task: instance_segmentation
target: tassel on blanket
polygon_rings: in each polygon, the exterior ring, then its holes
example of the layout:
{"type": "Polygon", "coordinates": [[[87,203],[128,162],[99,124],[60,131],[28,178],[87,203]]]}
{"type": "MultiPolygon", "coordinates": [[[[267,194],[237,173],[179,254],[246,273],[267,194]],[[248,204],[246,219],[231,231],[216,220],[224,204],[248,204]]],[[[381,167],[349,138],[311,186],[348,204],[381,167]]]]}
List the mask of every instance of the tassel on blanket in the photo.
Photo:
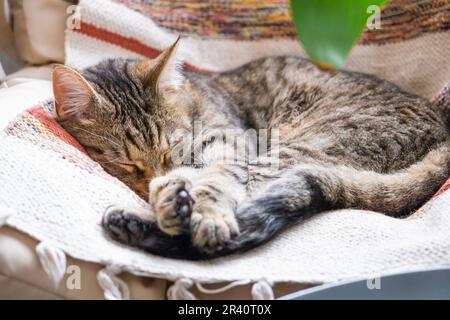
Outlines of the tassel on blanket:
{"type": "MultiPolygon", "coordinates": [[[[226,291],[234,287],[246,285],[251,282],[248,280],[240,280],[232,282],[223,287],[215,289],[208,289],[203,287],[200,282],[195,282],[191,279],[187,278],[183,278],[176,280],[174,284],[170,286],[167,292],[167,296],[169,300],[195,300],[197,299],[193,293],[189,291],[195,283],[197,289],[201,292],[207,294],[218,294],[226,291]]],[[[251,293],[254,300],[274,300],[274,295],[271,283],[264,280],[262,280],[255,283],[252,287],[251,293]]]]}
{"type": "Polygon", "coordinates": [[[232,282],[225,286],[221,288],[213,289],[208,289],[203,287],[199,282],[195,282],[191,279],[187,278],[183,278],[176,280],[174,284],[168,288],[167,294],[168,300],[198,300],[193,293],[188,290],[193,287],[194,283],[199,292],[207,294],[218,294],[226,291],[234,287],[248,284],[251,281],[245,280],[241,280],[232,282]]]}
{"type": "Polygon", "coordinates": [[[36,247],[36,252],[40,262],[44,270],[48,276],[52,283],[55,289],[58,287],[60,282],[63,278],[65,274],[66,268],[66,255],[61,249],[57,248],[50,244],[46,242],[40,242],[36,247]]]}
{"type": "Polygon", "coordinates": [[[272,285],[268,281],[262,280],[257,282],[252,286],[252,288],[251,293],[254,300],[273,300],[274,298],[274,294],[272,289],[272,285]]]}
{"type": "Polygon", "coordinates": [[[238,280],[233,282],[232,282],[223,287],[215,289],[208,289],[203,287],[200,283],[196,283],[196,286],[199,291],[203,293],[210,294],[218,294],[226,291],[231,289],[232,288],[237,286],[241,286],[249,284],[252,281],[246,280],[238,280]]]}
{"type": "Polygon", "coordinates": [[[193,285],[194,284],[193,280],[192,280],[188,278],[183,278],[176,280],[175,283],[170,286],[167,291],[167,298],[170,300],[197,300],[194,294],[189,291],[189,290],[193,285]]]}
{"type": "Polygon", "coordinates": [[[128,285],[121,279],[117,275],[122,271],[119,269],[111,266],[107,266],[107,267],[101,270],[97,274],[97,281],[100,286],[104,291],[104,295],[105,299],[110,300],[130,300],[130,293],[128,285]]]}
{"type": "Polygon", "coordinates": [[[0,227],[1,227],[6,224],[7,219],[12,215],[14,214],[14,211],[8,208],[2,207],[0,209],[0,227]]]}

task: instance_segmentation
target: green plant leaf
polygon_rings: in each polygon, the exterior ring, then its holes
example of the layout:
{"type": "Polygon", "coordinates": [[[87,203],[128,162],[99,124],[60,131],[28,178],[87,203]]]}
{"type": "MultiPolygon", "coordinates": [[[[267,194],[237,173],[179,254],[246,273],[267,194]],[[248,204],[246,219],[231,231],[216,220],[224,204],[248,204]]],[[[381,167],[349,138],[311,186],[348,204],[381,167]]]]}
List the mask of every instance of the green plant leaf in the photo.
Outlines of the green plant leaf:
{"type": "Polygon", "coordinates": [[[292,14],[298,37],[307,53],[318,66],[328,69],[333,69],[342,67],[353,45],[359,38],[368,20],[375,13],[367,10],[370,6],[375,5],[381,8],[388,0],[291,0],[291,6],[292,14]]]}

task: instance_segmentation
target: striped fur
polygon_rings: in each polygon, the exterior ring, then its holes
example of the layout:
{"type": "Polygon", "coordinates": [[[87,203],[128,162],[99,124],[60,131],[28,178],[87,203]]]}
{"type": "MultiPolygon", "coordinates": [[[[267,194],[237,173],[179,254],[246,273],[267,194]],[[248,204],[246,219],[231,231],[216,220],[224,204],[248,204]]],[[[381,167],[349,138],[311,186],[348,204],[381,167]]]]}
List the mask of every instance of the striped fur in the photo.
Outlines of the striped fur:
{"type": "Polygon", "coordinates": [[[339,208],[356,208],[380,211],[396,217],[410,213],[432,196],[446,180],[450,172],[450,142],[443,114],[424,99],[407,93],[392,84],[368,75],[343,71],[333,74],[322,72],[307,60],[293,57],[274,57],[257,60],[232,71],[214,74],[185,73],[181,84],[174,80],[181,79],[176,68],[167,69],[175,48],[170,48],[156,59],[148,61],[110,59],[80,73],[65,67],[56,68],[54,74],[55,101],[59,121],[108,172],[122,180],[151,203],[154,211],[141,213],[124,208],[111,208],[104,217],[104,226],[111,236],[120,241],[163,256],[190,259],[209,258],[247,250],[268,241],[291,225],[319,212],[339,208]],[[250,129],[266,129],[279,131],[279,167],[266,165],[271,159],[261,156],[258,163],[250,162],[247,151],[256,151],[257,145],[238,146],[241,157],[235,158],[236,147],[234,139],[229,139],[229,129],[233,129],[233,137],[240,138],[250,129]],[[202,125],[202,134],[183,140],[199,121],[202,125]],[[70,98],[70,91],[86,94],[77,106],[70,98]],[[189,150],[180,158],[176,156],[180,150],[189,150]]]}

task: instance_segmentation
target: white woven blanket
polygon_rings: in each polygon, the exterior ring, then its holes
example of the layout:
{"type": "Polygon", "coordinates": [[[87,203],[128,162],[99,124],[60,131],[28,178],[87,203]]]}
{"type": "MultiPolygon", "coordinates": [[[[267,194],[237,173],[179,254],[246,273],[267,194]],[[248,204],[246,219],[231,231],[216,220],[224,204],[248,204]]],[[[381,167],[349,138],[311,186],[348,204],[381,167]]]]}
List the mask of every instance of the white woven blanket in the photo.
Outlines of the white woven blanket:
{"type": "MultiPolygon", "coordinates": [[[[64,250],[68,254],[79,259],[118,266],[133,273],[172,279],[186,277],[206,282],[229,281],[242,279],[315,283],[334,281],[354,277],[371,276],[388,272],[410,270],[428,266],[450,265],[450,192],[446,192],[408,219],[395,219],[377,213],[353,210],[343,210],[321,214],[287,232],[269,244],[245,254],[228,257],[208,262],[192,262],[172,260],[139,252],[105,238],[100,223],[103,212],[112,204],[138,206],[142,205],[123,185],[105,176],[100,176],[61,158],[60,154],[25,140],[3,134],[0,138],[0,182],[0,207],[12,209],[15,213],[6,222],[40,240],[45,240],[64,250]]],[[[84,157],[78,150],[72,148],[69,156],[84,157]]]]}
{"type": "MultiPolygon", "coordinates": [[[[192,262],[172,260],[142,253],[111,241],[104,236],[100,223],[103,212],[112,204],[137,206],[142,205],[123,185],[105,176],[100,176],[61,158],[60,154],[25,140],[3,134],[0,138],[0,203],[2,208],[9,208],[15,212],[6,223],[41,240],[45,240],[64,250],[68,254],[79,259],[118,266],[133,273],[172,279],[186,277],[206,282],[229,281],[242,279],[315,283],[334,281],[354,277],[371,276],[388,272],[410,270],[428,266],[450,265],[450,192],[446,192],[408,219],[396,219],[372,212],[344,210],[321,214],[287,232],[269,244],[243,255],[238,255],[207,262],[192,262]]],[[[69,156],[84,157],[78,150],[72,148],[69,156]]]]}
{"type": "MultiPolygon", "coordinates": [[[[202,282],[234,281],[243,279],[257,281],[262,279],[272,282],[286,281],[308,283],[321,283],[351,278],[370,277],[387,273],[450,265],[450,191],[442,192],[420,210],[407,219],[390,218],[378,213],[353,210],[343,210],[320,214],[286,232],[275,240],[248,253],[204,262],[177,261],[146,254],[114,242],[105,237],[99,222],[107,206],[146,206],[143,202],[118,180],[106,174],[99,165],[90,160],[47,116],[48,105],[23,114],[0,135],[0,210],[14,212],[5,223],[50,244],[75,258],[114,266],[132,273],[169,279],[189,278],[202,282]]],[[[92,64],[104,56],[145,56],[147,51],[133,51],[102,39],[99,31],[117,35],[138,41],[144,47],[157,51],[172,40],[173,35],[161,30],[149,19],[118,4],[112,3],[104,4],[105,0],[81,1],[82,27],[90,24],[90,29],[68,31],[67,46],[68,63],[77,66],[92,64]],[[92,31],[92,26],[98,28],[97,33],[92,31]]],[[[264,40],[265,48],[260,43],[246,42],[241,43],[230,40],[217,40],[216,56],[220,57],[220,50],[252,52],[242,60],[262,55],[254,49],[259,46],[270,53],[277,51],[294,51],[299,54],[297,43],[293,40],[279,41],[264,40]],[[275,43],[281,44],[277,49],[275,43]]],[[[215,54],[211,54],[196,66],[198,56],[194,55],[189,62],[192,68],[210,68],[215,54]]],[[[201,52],[199,40],[189,40],[181,51],[189,55],[188,49],[197,46],[194,52],[201,52]]],[[[214,69],[225,69],[240,62],[238,58],[229,61],[219,60],[214,69]]],[[[440,90],[439,82],[427,86],[425,93],[440,90]]],[[[425,41],[435,33],[411,41],[425,41]]],[[[407,87],[415,81],[405,80],[401,85],[407,87]]],[[[414,42],[401,44],[400,51],[406,46],[414,46],[414,42]]],[[[411,72],[404,79],[414,79],[411,72]]],[[[156,53],[149,50],[148,57],[156,53]]]]}

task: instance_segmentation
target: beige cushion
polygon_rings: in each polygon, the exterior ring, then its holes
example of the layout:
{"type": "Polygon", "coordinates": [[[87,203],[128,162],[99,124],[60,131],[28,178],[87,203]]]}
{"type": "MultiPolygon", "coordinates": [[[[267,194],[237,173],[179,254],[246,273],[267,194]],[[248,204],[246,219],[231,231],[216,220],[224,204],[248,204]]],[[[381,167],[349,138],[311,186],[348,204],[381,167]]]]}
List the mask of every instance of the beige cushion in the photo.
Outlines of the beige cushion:
{"type": "Polygon", "coordinates": [[[13,73],[8,75],[5,79],[6,84],[10,87],[22,82],[29,81],[38,80],[42,80],[51,81],[51,75],[53,68],[52,63],[47,65],[35,66],[28,66],[21,69],[13,73]]]}
{"type": "Polygon", "coordinates": [[[4,51],[11,59],[17,60],[17,54],[15,49],[14,36],[12,32],[10,23],[6,18],[7,13],[5,11],[6,6],[5,5],[5,0],[0,0],[0,50],[4,51]]]}
{"type": "MultiPolygon", "coordinates": [[[[0,229],[0,288],[0,299],[21,299],[25,298],[36,299],[104,299],[103,291],[98,284],[96,278],[97,274],[104,266],[67,257],[67,265],[77,265],[80,269],[80,289],[71,289],[66,285],[68,276],[67,274],[58,287],[54,288],[50,280],[42,268],[35,251],[36,241],[22,233],[8,227],[4,227],[0,229]]],[[[157,279],[139,277],[124,273],[119,276],[128,284],[132,299],[164,299],[166,290],[166,281],[157,279]]]]}
{"type": "Polygon", "coordinates": [[[20,113],[26,109],[35,105],[39,102],[48,99],[52,97],[52,87],[49,78],[52,70],[51,66],[43,66],[39,67],[30,67],[24,68],[13,74],[9,75],[1,85],[0,90],[0,131],[20,113]]]}
{"type": "Polygon", "coordinates": [[[67,8],[77,1],[73,0],[10,0],[11,10],[13,18],[13,26],[17,49],[20,56],[27,64],[42,64],[50,62],[64,62],[64,41],[66,22],[68,17],[67,8]]]}

